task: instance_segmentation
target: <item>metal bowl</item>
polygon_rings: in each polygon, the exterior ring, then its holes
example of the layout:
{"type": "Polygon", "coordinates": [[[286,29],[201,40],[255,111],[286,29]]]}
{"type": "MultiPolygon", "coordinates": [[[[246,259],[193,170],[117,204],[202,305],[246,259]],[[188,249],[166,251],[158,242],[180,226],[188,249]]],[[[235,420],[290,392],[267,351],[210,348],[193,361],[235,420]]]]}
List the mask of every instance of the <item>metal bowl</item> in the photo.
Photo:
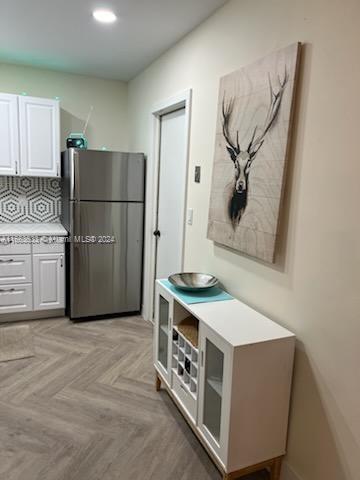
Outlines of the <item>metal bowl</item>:
{"type": "Polygon", "coordinates": [[[178,273],[172,275],[168,277],[169,282],[174,286],[179,289],[189,291],[202,291],[213,287],[218,284],[218,279],[212,275],[208,274],[200,273],[178,273]]]}

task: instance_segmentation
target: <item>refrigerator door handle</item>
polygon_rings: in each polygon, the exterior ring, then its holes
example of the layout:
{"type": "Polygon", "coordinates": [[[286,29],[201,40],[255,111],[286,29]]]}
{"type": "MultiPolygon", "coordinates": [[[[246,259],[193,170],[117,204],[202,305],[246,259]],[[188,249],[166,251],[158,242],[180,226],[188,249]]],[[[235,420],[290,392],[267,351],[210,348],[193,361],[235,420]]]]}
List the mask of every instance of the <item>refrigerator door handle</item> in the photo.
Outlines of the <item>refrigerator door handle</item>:
{"type": "MultiPolygon", "coordinates": [[[[76,202],[75,203],[75,232],[80,233],[81,231],[81,208],[80,203],[76,202]]],[[[74,244],[77,246],[79,246],[79,242],[78,241],[74,244]]]]}
{"type": "Polygon", "coordinates": [[[73,152],[73,197],[76,201],[79,200],[80,192],[80,181],[79,160],[79,154],[75,149],[73,152]]]}
{"type": "Polygon", "coordinates": [[[72,241],[75,248],[79,248],[80,239],[76,237],[78,237],[81,230],[80,231],[81,225],[81,209],[80,202],[76,201],[72,202],[72,214],[71,229],[72,237],[73,235],[72,241]]]}
{"type": "Polygon", "coordinates": [[[67,163],[68,167],[68,171],[67,176],[69,184],[69,200],[74,200],[75,196],[74,177],[74,151],[73,149],[69,149],[66,153],[66,155],[68,156],[64,157],[68,159],[67,163]]]}

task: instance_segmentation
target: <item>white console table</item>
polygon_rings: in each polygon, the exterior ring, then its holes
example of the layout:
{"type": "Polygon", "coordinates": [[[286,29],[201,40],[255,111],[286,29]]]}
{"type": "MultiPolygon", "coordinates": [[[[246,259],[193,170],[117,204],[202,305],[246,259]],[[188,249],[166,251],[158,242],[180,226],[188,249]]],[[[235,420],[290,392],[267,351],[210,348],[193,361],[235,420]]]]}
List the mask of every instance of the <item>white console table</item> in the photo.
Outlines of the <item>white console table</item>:
{"type": "Polygon", "coordinates": [[[224,480],[234,479],[264,468],[270,469],[271,480],[279,480],[282,459],[285,454],[295,341],[295,337],[292,333],[236,299],[205,303],[187,304],[168,287],[157,281],[156,286],[156,298],[154,348],[157,390],[164,386],[223,475],[224,480]],[[178,330],[179,323],[190,315],[197,319],[199,328],[198,348],[194,347],[178,330]]]}

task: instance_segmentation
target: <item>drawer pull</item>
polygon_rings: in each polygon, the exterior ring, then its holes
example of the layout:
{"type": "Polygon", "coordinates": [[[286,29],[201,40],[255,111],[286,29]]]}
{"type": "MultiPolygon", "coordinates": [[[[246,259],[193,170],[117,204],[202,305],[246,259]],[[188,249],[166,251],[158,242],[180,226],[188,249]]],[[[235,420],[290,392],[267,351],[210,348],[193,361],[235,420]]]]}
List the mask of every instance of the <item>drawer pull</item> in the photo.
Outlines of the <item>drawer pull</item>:
{"type": "Polygon", "coordinates": [[[17,290],[15,288],[12,288],[8,289],[0,289],[0,293],[2,293],[13,292],[17,290]]]}
{"type": "Polygon", "coordinates": [[[0,263],[10,263],[14,261],[14,259],[7,259],[9,260],[0,259],[0,263]]]}

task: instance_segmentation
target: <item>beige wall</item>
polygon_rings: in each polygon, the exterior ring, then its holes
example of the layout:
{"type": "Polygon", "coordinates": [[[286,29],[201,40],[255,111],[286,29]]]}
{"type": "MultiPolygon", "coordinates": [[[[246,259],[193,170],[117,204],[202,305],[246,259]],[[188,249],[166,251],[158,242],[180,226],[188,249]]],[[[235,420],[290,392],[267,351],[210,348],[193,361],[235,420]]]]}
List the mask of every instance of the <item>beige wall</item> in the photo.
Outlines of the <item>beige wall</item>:
{"type": "Polygon", "coordinates": [[[124,82],[106,80],[77,75],[56,72],[42,69],[5,64],[0,64],[0,92],[19,94],[26,91],[28,95],[52,98],[56,96],[61,98],[61,147],[65,149],[65,140],[69,133],[82,131],[90,106],[94,106],[93,112],[86,135],[89,142],[89,148],[98,149],[104,146],[114,150],[128,150],[127,95],[127,86],[124,82]]]}
{"type": "Polygon", "coordinates": [[[131,149],[150,152],[150,112],[153,104],[189,87],[193,88],[193,99],[188,206],[194,208],[194,224],[187,227],[185,261],[185,269],[209,271],[217,275],[231,293],[293,330],[298,336],[295,379],[289,438],[288,463],[302,480],[358,480],[360,475],[360,376],[358,372],[360,360],[360,245],[359,190],[360,166],[359,150],[360,74],[359,39],[360,4],[359,0],[232,0],[132,81],[129,86],[129,111],[131,115],[131,149]],[[272,267],[215,245],[206,239],[210,182],[213,158],[217,95],[220,77],[266,54],[296,41],[305,42],[303,56],[295,130],[277,266],[272,267]],[[202,184],[193,183],[194,165],[202,165],[202,184]]]}

